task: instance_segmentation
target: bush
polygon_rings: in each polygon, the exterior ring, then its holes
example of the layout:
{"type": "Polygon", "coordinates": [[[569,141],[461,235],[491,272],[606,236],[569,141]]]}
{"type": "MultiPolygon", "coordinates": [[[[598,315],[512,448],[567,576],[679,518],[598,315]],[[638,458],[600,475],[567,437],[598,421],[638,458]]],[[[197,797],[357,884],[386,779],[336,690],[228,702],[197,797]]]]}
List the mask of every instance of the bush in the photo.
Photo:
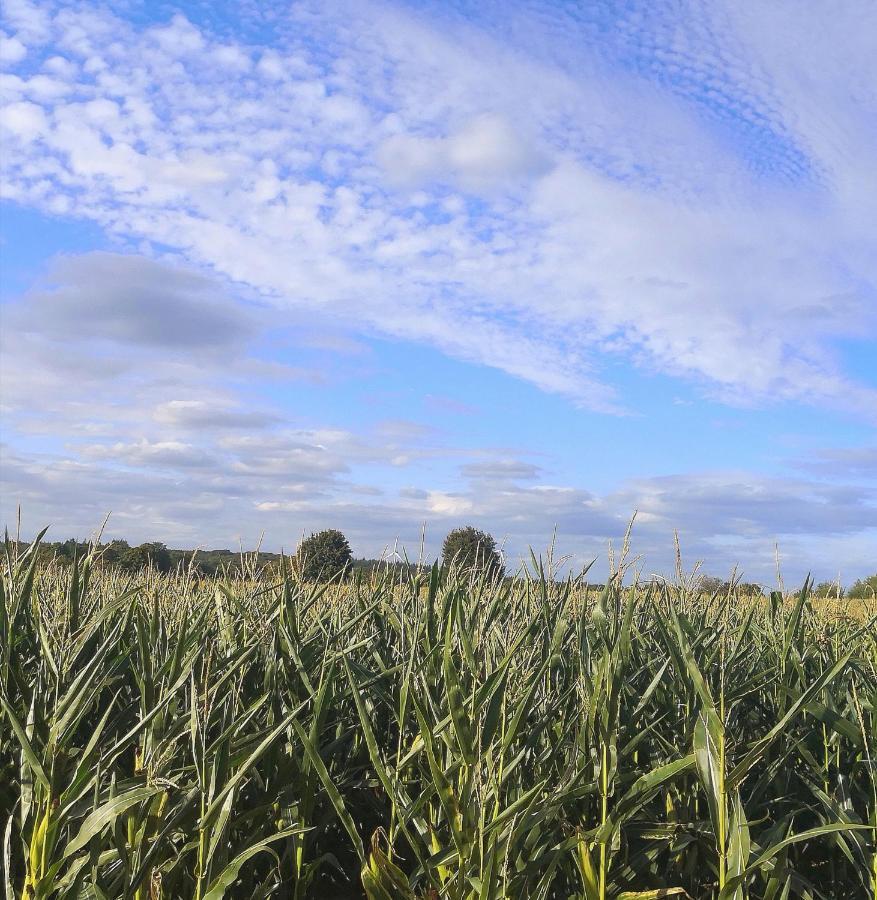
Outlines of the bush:
{"type": "Polygon", "coordinates": [[[467,526],[454,529],[445,538],[442,549],[442,557],[445,565],[455,564],[459,568],[465,571],[476,571],[494,575],[503,572],[503,564],[494,539],[491,535],[472,526],[467,526]]]}
{"type": "Polygon", "coordinates": [[[348,570],[352,562],[352,553],[348,541],[342,532],[334,529],[327,529],[311,535],[302,541],[297,550],[295,560],[300,576],[309,581],[327,581],[340,576],[348,570]]]}

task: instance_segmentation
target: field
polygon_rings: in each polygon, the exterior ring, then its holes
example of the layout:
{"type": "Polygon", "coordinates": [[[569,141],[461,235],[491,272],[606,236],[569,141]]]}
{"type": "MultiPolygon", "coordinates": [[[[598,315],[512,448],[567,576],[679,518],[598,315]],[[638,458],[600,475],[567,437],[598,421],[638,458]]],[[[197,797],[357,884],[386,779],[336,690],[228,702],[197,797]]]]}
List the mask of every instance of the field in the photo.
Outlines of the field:
{"type": "Polygon", "coordinates": [[[812,601],[806,591],[788,597],[699,596],[682,581],[621,587],[617,576],[599,593],[577,580],[557,581],[535,559],[528,571],[500,582],[442,570],[379,573],[326,588],[256,571],[224,579],[113,573],[87,558],[64,569],[7,545],[0,613],[0,833],[7,898],[222,898],[582,898],[681,898],[877,898],[877,651],[874,602],[812,601]]]}

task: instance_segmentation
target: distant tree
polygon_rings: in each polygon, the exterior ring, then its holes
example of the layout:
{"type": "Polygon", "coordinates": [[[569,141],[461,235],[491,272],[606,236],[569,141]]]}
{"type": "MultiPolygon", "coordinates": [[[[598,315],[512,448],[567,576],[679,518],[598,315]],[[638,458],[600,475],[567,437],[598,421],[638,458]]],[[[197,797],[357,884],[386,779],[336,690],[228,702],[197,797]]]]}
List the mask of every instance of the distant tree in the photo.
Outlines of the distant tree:
{"type": "Polygon", "coordinates": [[[115,539],[104,545],[101,551],[101,558],[106,565],[113,566],[121,566],[124,556],[130,549],[128,542],[122,539],[115,539]]]}
{"type": "Polygon", "coordinates": [[[148,542],[121,552],[119,559],[120,566],[130,571],[137,571],[150,567],[162,573],[170,572],[172,567],[172,560],[170,552],[164,543],[158,542],[148,542]]]}
{"type": "Polygon", "coordinates": [[[860,599],[871,599],[877,597],[877,573],[868,577],[858,580],[850,587],[846,593],[847,598],[860,599]]]}
{"type": "Polygon", "coordinates": [[[839,598],[845,596],[845,592],[837,582],[826,582],[816,584],[811,593],[815,598],[839,598]]]}
{"type": "Polygon", "coordinates": [[[62,563],[72,563],[74,559],[80,559],[88,554],[89,550],[89,543],[82,541],[77,541],[72,538],[65,541],[57,543],[53,545],[54,553],[56,560],[62,563]]]}
{"type": "Polygon", "coordinates": [[[732,586],[730,581],[708,575],[700,576],[697,586],[699,593],[706,595],[727,595],[730,591],[732,595],[749,597],[760,596],[763,592],[761,586],[755,583],[737,582],[732,586]]]}
{"type": "Polygon", "coordinates": [[[707,575],[702,575],[697,584],[697,588],[700,594],[712,595],[727,590],[728,584],[723,579],[707,575]]]}
{"type": "Polygon", "coordinates": [[[445,565],[454,564],[464,570],[484,572],[492,575],[503,572],[503,564],[494,539],[491,535],[472,526],[467,526],[454,529],[445,538],[442,549],[442,557],[445,565]]]}
{"type": "Polygon", "coordinates": [[[350,546],[343,533],[335,529],[327,529],[311,535],[302,541],[297,550],[295,559],[299,572],[304,579],[311,581],[326,581],[346,573],[352,562],[352,554],[350,546]]]}

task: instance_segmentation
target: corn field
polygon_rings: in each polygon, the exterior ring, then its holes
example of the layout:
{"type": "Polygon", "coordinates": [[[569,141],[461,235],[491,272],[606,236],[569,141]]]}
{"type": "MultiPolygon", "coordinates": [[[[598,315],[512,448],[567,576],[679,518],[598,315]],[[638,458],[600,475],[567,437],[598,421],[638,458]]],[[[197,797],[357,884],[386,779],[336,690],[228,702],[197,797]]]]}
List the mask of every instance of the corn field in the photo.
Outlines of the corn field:
{"type": "Polygon", "coordinates": [[[684,582],[624,585],[620,567],[602,592],[585,591],[580,579],[556,580],[537,558],[514,578],[493,580],[438,568],[319,586],[263,573],[201,581],[192,576],[120,575],[87,556],[67,569],[39,562],[37,552],[7,543],[0,602],[0,853],[6,898],[367,898],[371,900],[545,898],[587,900],[877,898],[877,649],[874,605],[822,607],[807,594],[753,599],[697,596],[684,582]]]}

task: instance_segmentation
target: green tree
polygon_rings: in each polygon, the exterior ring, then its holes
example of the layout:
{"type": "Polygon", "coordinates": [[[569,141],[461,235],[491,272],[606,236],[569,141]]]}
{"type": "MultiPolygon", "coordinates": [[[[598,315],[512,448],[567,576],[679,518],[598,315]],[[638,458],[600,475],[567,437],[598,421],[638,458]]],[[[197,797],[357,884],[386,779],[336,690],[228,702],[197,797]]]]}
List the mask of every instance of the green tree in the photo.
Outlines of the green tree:
{"type": "Polygon", "coordinates": [[[326,581],[346,573],[352,562],[352,554],[350,546],[343,533],[335,529],[327,529],[311,535],[303,540],[297,550],[295,559],[299,572],[304,579],[311,581],[326,581]]]}
{"type": "Polygon", "coordinates": [[[727,590],[728,584],[725,580],[717,577],[706,575],[701,575],[698,584],[698,590],[700,594],[711,595],[719,593],[727,590]]]}
{"type": "Polygon", "coordinates": [[[491,535],[472,526],[467,526],[454,529],[445,538],[442,549],[442,557],[445,565],[454,564],[463,570],[485,572],[492,575],[502,572],[504,567],[494,539],[491,535]]]}
{"type": "Polygon", "coordinates": [[[735,582],[733,586],[729,580],[707,575],[702,575],[697,584],[697,589],[700,594],[707,595],[719,594],[724,595],[730,592],[734,595],[750,597],[761,596],[763,592],[761,586],[755,583],[745,582],[735,582]]]}
{"type": "Polygon", "coordinates": [[[62,563],[72,563],[74,559],[81,558],[87,555],[89,550],[89,543],[82,541],[77,541],[72,538],[54,545],[56,559],[62,563]]]}
{"type": "Polygon", "coordinates": [[[102,547],[102,559],[105,564],[111,566],[117,566],[121,565],[125,554],[131,549],[127,541],[120,539],[114,539],[102,547]]]}
{"type": "Polygon", "coordinates": [[[844,591],[837,582],[829,582],[825,581],[818,584],[813,588],[812,595],[817,598],[837,598],[845,596],[844,591]]]}
{"type": "Polygon", "coordinates": [[[150,567],[162,573],[170,572],[172,568],[172,558],[166,545],[160,542],[148,542],[120,552],[119,561],[120,566],[130,571],[138,571],[150,567]]]}
{"type": "Polygon", "coordinates": [[[860,599],[867,599],[877,597],[877,573],[868,577],[858,580],[850,587],[846,593],[847,598],[860,599]]]}

